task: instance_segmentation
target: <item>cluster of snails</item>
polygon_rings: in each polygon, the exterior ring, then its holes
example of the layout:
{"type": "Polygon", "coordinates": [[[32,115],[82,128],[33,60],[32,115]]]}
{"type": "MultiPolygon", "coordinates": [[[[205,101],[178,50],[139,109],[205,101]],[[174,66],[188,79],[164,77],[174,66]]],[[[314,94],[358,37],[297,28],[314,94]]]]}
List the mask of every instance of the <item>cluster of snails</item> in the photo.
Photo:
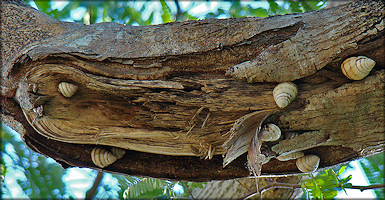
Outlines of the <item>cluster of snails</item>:
{"type": "Polygon", "coordinates": [[[73,96],[76,92],[78,88],[78,86],[74,84],[66,82],[62,82],[58,84],[58,90],[63,96],[68,98],[73,96]]]}
{"type": "Polygon", "coordinates": [[[286,161],[296,159],[296,165],[298,169],[302,172],[307,173],[315,171],[318,167],[319,165],[320,159],[318,156],[314,155],[306,155],[302,152],[300,151],[296,151],[298,152],[294,152],[287,154],[280,155],[276,157],[277,160],[282,161],[286,161]]]}
{"type": "Polygon", "coordinates": [[[91,158],[94,164],[99,167],[103,168],[113,163],[117,160],[123,157],[125,153],[125,150],[123,149],[118,148],[114,147],[109,151],[103,148],[97,147],[96,147],[92,150],[91,154],[91,158]]]}
{"type": "MultiPolygon", "coordinates": [[[[306,173],[315,171],[318,167],[320,160],[319,156],[313,155],[305,155],[303,152],[299,151],[298,152],[294,152],[277,156],[276,159],[280,161],[285,161],[289,160],[296,159],[296,164],[298,169],[302,172],[306,173]]],[[[279,84],[274,88],[273,92],[273,96],[276,103],[279,108],[284,108],[288,106],[298,95],[298,91],[297,87],[294,83],[290,82],[284,82],[279,84]]],[[[273,124],[268,124],[261,132],[261,137],[260,137],[262,141],[273,141],[278,140],[281,134],[279,127],[273,124]]]]}
{"type": "MultiPolygon", "coordinates": [[[[357,57],[351,57],[347,59],[342,63],[341,68],[342,71],[345,76],[352,80],[360,80],[364,78],[368,75],[375,65],[375,61],[371,59],[364,56],[359,56],[357,57]]],[[[320,160],[319,156],[313,155],[305,155],[303,152],[299,151],[280,155],[275,158],[281,161],[285,161],[289,160],[296,159],[296,164],[299,170],[306,173],[315,171],[318,167],[320,160]]],[[[273,96],[276,103],[279,108],[285,108],[296,98],[298,94],[298,90],[295,84],[291,82],[284,82],[279,84],[274,88],[273,92],[273,96]]],[[[260,137],[261,141],[273,141],[278,140],[281,134],[279,127],[273,124],[267,124],[262,131],[261,129],[260,137]]],[[[268,158],[267,160],[264,162],[268,162],[268,158]]]]}
{"type": "MultiPolygon", "coordinates": [[[[280,161],[286,161],[294,159],[298,159],[296,161],[297,168],[302,172],[306,173],[315,171],[318,167],[320,160],[319,156],[313,155],[305,155],[303,152],[299,151],[298,152],[294,152],[277,156],[276,159],[280,161]]],[[[260,140],[265,142],[278,140],[281,136],[281,132],[280,128],[276,125],[271,123],[266,125],[261,129],[260,134],[260,140]]],[[[262,157],[262,164],[269,162],[270,158],[266,157],[262,157]]]]}
{"type": "Polygon", "coordinates": [[[360,80],[364,78],[368,75],[375,65],[376,63],[375,61],[371,59],[364,56],[360,56],[356,57],[351,57],[345,60],[341,65],[341,69],[344,75],[348,78],[352,80],[360,80]]]}

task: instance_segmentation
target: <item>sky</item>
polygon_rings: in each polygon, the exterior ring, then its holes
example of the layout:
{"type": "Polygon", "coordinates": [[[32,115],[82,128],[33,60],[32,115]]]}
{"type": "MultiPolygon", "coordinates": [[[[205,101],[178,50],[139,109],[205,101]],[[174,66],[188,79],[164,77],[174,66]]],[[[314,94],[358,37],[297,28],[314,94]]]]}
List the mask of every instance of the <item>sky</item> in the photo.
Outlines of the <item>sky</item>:
{"type": "MultiPolygon", "coordinates": [[[[91,187],[97,172],[91,169],[83,168],[79,168],[71,168],[67,170],[67,174],[64,178],[75,198],[85,198],[85,192],[91,187]]],[[[24,178],[22,172],[10,171],[9,175],[5,177],[5,184],[7,184],[11,190],[11,196],[4,195],[3,198],[23,198],[27,197],[17,183],[15,180],[24,178]]],[[[229,9],[230,3],[215,1],[208,3],[201,3],[189,11],[193,16],[199,16],[215,10],[219,7],[223,9],[229,9]]],[[[361,171],[359,164],[355,161],[351,162],[353,169],[348,169],[345,175],[353,174],[353,179],[349,182],[355,185],[360,185],[362,186],[369,185],[364,174],[361,171]]],[[[341,191],[337,196],[337,198],[350,198],[348,199],[356,198],[360,199],[365,198],[375,198],[373,190],[366,190],[362,192],[356,189],[347,189],[348,195],[341,191]]],[[[142,14],[147,18],[146,14],[149,15],[151,9],[160,9],[160,2],[154,2],[147,8],[149,9],[142,14]]],[[[80,8],[71,13],[74,20],[75,19],[80,19],[85,11],[85,9],[80,8]]],[[[117,185],[117,180],[107,173],[103,179],[107,183],[113,185],[117,185]]],[[[191,6],[192,2],[188,1],[181,1],[180,3],[183,10],[187,9],[191,6]]],[[[66,1],[58,1],[53,5],[53,9],[57,8],[61,8],[66,5],[66,1]]],[[[268,8],[268,3],[266,2],[259,2],[258,6],[268,8]]],[[[155,16],[155,24],[161,23],[161,19],[160,16],[155,16]]],[[[8,162],[10,158],[4,157],[4,162],[8,162]]],[[[10,129],[12,133],[16,135],[21,139],[16,132],[10,129]]],[[[171,5],[171,9],[175,9],[172,2],[171,5]]],[[[246,5],[251,2],[245,1],[246,5]]],[[[5,149],[9,151],[13,149],[5,149]]],[[[68,21],[72,21],[70,18],[68,21]]]]}

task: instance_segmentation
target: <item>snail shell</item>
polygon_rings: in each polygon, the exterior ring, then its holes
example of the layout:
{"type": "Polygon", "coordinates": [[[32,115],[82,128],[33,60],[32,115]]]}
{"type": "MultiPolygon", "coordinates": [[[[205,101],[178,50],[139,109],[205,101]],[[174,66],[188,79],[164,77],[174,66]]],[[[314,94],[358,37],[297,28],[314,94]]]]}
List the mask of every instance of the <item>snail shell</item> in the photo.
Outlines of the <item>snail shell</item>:
{"type": "Polygon", "coordinates": [[[364,78],[368,75],[375,65],[376,63],[375,61],[371,59],[364,56],[360,56],[356,57],[351,57],[345,60],[341,65],[341,69],[344,75],[350,79],[353,80],[360,80],[364,78]]]}
{"type": "Polygon", "coordinates": [[[111,151],[116,157],[118,159],[122,158],[125,154],[126,153],[125,149],[117,148],[118,147],[113,147],[111,150],[111,151]]]}
{"type": "Polygon", "coordinates": [[[281,155],[277,157],[276,158],[280,161],[286,161],[299,158],[304,156],[304,153],[300,151],[296,151],[298,152],[293,152],[285,155],[281,155]]]}
{"type": "Polygon", "coordinates": [[[111,164],[117,160],[117,157],[111,152],[102,148],[96,147],[92,150],[91,154],[91,158],[94,164],[99,167],[103,168],[111,164]]]}
{"type": "Polygon", "coordinates": [[[74,95],[78,88],[78,86],[67,82],[60,82],[58,86],[58,90],[63,96],[68,98],[74,95]]]}
{"type": "Polygon", "coordinates": [[[320,159],[318,156],[314,155],[307,155],[302,157],[301,157],[297,159],[296,164],[298,169],[302,172],[306,173],[315,171],[318,167],[320,160],[320,159]]]}
{"type": "Polygon", "coordinates": [[[262,154],[261,155],[262,165],[268,163],[269,162],[271,158],[266,156],[262,154]]]}
{"type": "Polygon", "coordinates": [[[281,131],[279,127],[277,125],[273,124],[268,124],[266,125],[265,125],[260,133],[261,134],[260,139],[263,141],[274,141],[279,139],[281,135],[281,131]]]}
{"type": "Polygon", "coordinates": [[[286,82],[278,84],[274,89],[273,92],[274,99],[279,108],[283,108],[287,106],[295,99],[298,94],[298,90],[295,84],[291,82],[286,82]]]}

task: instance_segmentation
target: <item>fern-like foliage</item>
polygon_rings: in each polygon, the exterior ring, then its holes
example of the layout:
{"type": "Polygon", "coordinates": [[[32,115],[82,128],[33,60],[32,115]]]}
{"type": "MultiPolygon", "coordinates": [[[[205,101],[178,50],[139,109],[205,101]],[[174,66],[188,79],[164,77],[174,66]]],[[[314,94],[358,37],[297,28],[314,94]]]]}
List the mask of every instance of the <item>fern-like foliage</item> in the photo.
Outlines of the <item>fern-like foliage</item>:
{"type": "Polygon", "coordinates": [[[337,174],[333,169],[328,169],[321,172],[314,176],[311,173],[303,176],[307,176],[310,178],[301,179],[301,187],[307,199],[311,197],[313,199],[331,199],[335,197],[338,193],[339,190],[344,190],[346,194],[345,188],[351,187],[351,183],[347,183],[352,177],[352,175],[342,179],[341,180],[340,176],[346,169],[348,166],[344,165],[338,170],[337,174]]]}
{"type": "Polygon", "coordinates": [[[143,178],[139,180],[134,182],[125,190],[123,195],[124,199],[153,199],[159,197],[159,198],[164,197],[170,197],[170,186],[171,182],[166,182],[168,181],[158,179],[150,178],[143,178]]]}
{"type": "MultiPolygon", "coordinates": [[[[67,192],[65,183],[63,182],[62,177],[66,171],[61,166],[52,160],[50,160],[28,148],[17,134],[18,133],[12,133],[1,121],[1,130],[0,130],[2,142],[5,148],[2,147],[1,152],[2,162],[1,167],[2,171],[1,176],[4,177],[9,176],[14,178],[23,191],[24,195],[30,198],[56,198],[71,197],[67,192]]],[[[12,187],[11,191],[6,184],[5,185],[2,178],[1,187],[1,195],[8,193],[7,195],[12,196],[12,187]]]]}
{"type": "Polygon", "coordinates": [[[118,180],[119,186],[122,190],[118,194],[120,199],[167,199],[179,197],[191,197],[191,191],[197,188],[202,188],[206,182],[194,182],[176,181],[178,182],[171,181],[152,178],[140,178],[132,176],[112,175],[114,177],[118,180]],[[180,188],[177,190],[174,188],[180,188]]]}
{"type": "MultiPolygon", "coordinates": [[[[382,184],[385,182],[384,167],[384,153],[380,153],[375,155],[358,160],[358,162],[367,179],[369,183],[373,185],[376,184],[382,184]]],[[[385,199],[385,189],[381,187],[381,189],[374,190],[375,194],[378,199],[385,199]]]]}

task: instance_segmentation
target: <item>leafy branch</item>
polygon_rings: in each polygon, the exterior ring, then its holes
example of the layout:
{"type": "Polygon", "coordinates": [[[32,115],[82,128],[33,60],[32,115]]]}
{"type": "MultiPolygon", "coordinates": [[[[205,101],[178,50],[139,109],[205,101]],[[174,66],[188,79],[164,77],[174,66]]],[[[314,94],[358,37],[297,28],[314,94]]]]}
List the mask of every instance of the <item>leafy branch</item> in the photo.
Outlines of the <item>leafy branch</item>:
{"type": "MultiPolygon", "coordinates": [[[[294,189],[301,188],[301,184],[294,184],[288,183],[274,182],[274,183],[267,185],[266,186],[261,188],[260,191],[254,191],[251,193],[241,198],[242,199],[248,199],[254,196],[259,194],[260,192],[263,193],[263,192],[271,189],[280,188],[294,189]]],[[[361,192],[365,190],[372,189],[385,188],[385,184],[374,184],[376,185],[361,186],[357,186],[353,185],[349,187],[343,187],[346,188],[353,189],[357,189],[361,190],[361,192]]],[[[341,189],[343,188],[341,187],[335,187],[341,189]]]]}
{"type": "Polygon", "coordinates": [[[345,165],[340,168],[337,173],[333,169],[329,169],[321,172],[315,177],[311,174],[303,175],[301,176],[308,176],[311,178],[304,179],[298,184],[287,183],[283,183],[274,181],[258,190],[252,192],[242,198],[243,199],[248,199],[264,192],[271,189],[278,188],[285,188],[295,190],[293,189],[302,188],[302,190],[307,197],[311,196],[312,198],[319,199],[330,199],[334,197],[338,194],[338,190],[344,190],[346,194],[346,188],[353,189],[358,189],[362,191],[370,189],[374,189],[385,188],[385,184],[374,184],[366,186],[361,186],[353,185],[350,183],[346,183],[352,178],[352,174],[345,178],[340,178],[340,176],[345,170],[347,166],[345,165]]]}

